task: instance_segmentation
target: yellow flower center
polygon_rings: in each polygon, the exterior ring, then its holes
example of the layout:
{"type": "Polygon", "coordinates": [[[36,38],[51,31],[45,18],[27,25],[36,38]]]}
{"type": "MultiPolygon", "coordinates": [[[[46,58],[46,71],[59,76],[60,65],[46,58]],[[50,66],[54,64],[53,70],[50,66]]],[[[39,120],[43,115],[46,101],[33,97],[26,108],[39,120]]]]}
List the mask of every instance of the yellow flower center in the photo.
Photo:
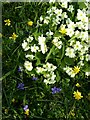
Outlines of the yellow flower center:
{"type": "Polygon", "coordinates": [[[33,24],[32,20],[31,22],[30,20],[27,24],[30,26],[34,25],[33,24]]]}
{"type": "Polygon", "coordinates": [[[74,91],[74,94],[73,92],[75,99],[79,100],[80,99],[84,97],[82,96],[81,95],[81,91],[80,93],[77,89],[77,91],[74,91]]]}

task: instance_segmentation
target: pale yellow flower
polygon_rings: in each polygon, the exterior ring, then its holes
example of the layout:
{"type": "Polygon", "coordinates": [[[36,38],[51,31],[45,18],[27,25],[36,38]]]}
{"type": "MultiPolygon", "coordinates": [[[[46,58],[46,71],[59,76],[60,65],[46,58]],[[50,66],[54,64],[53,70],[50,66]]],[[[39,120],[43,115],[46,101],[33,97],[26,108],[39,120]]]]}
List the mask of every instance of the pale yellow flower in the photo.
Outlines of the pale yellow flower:
{"type": "Polygon", "coordinates": [[[9,113],[8,112],[8,109],[5,109],[5,114],[9,113]]]}
{"type": "Polygon", "coordinates": [[[29,109],[28,108],[25,112],[25,113],[28,117],[29,113],[29,109]]]}
{"type": "Polygon", "coordinates": [[[74,117],[75,115],[75,113],[74,112],[69,113],[72,114],[70,115],[74,117]]]}
{"type": "Polygon", "coordinates": [[[6,19],[5,21],[4,19],[5,25],[10,26],[11,24],[11,23],[10,19],[6,19]]]}
{"type": "Polygon", "coordinates": [[[74,94],[73,92],[75,99],[79,100],[80,99],[84,97],[81,95],[81,91],[80,93],[77,89],[77,91],[74,91],[74,94]]]}
{"type": "Polygon", "coordinates": [[[78,83],[77,82],[76,87],[80,87],[80,84],[78,83]]]}
{"type": "Polygon", "coordinates": [[[13,104],[15,101],[14,97],[12,100],[13,104]]]}
{"type": "Polygon", "coordinates": [[[10,39],[17,40],[15,39],[19,36],[18,35],[17,36],[14,32],[11,37],[8,38],[10,39]]]}
{"type": "Polygon", "coordinates": [[[32,21],[28,21],[27,23],[30,27],[31,25],[32,27],[33,23],[32,21]]]}
{"type": "Polygon", "coordinates": [[[61,27],[59,31],[60,33],[65,34],[66,34],[66,29],[64,25],[62,26],[61,27]]]}

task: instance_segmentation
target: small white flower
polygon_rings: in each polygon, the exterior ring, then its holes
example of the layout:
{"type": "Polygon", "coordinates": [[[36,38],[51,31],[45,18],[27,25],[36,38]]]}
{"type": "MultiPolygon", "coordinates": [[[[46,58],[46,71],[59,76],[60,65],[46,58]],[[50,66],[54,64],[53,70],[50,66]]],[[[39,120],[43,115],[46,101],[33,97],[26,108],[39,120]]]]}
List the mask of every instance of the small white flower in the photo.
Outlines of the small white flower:
{"type": "Polygon", "coordinates": [[[75,43],[74,48],[75,50],[79,50],[80,51],[83,46],[81,45],[79,41],[76,41],[76,45],[75,43]]]}
{"type": "Polygon", "coordinates": [[[80,21],[78,22],[76,22],[76,27],[78,27],[78,29],[84,29],[84,24],[80,21]]]}
{"type": "Polygon", "coordinates": [[[39,45],[41,45],[45,43],[46,38],[44,37],[42,36],[44,35],[42,35],[38,37],[39,45]]]}
{"type": "Polygon", "coordinates": [[[82,56],[84,55],[80,56],[80,60],[84,60],[84,56],[82,56]]]}
{"type": "Polygon", "coordinates": [[[36,67],[36,72],[39,73],[43,73],[41,72],[45,71],[47,70],[41,67],[36,67]]]}
{"type": "Polygon", "coordinates": [[[55,13],[57,16],[61,16],[62,12],[62,9],[57,9],[56,8],[55,13]]]}
{"type": "Polygon", "coordinates": [[[79,62],[78,63],[79,66],[84,66],[84,64],[82,60],[79,62]]]}
{"type": "Polygon", "coordinates": [[[74,30],[69,28],[66,29],[66,34],[71,37],[74,35],[74,30]]]}
{"type": "Polygon", "coordinates": [[[24,40],[22,44],[22,49],[23,47],[24,51],[26,51],[30,49],[29,44],[24,40]]]}
{"type": "Polygon", "coordinates": [[[27,39],[27,42],[32,42],[33,41],[33,37],[29,36],[27,39]]]}
{"type": "Polygon", "coordinates": [[[67,24],[67,26],[69,29],[73,29],[74,30],[76,26],[77,25],[73,23],[75,22],[72,22],[70,19],[69,24],[67,24]]]}
{"type": "Polygon", "coordinates": [[[43,17],[41,15],[40,17],[40,22],[42,22],[43,21],[43,17]]]}
{"type": "Polygon", "coordinates": [[[68,11],[72,12],[74,10],[73,5],[69,5],[68,11]]]}
{"type": "Polygon", "coordinates": [[[35,57],[34,55],[30,55],[28,54],[24,57],[32,59],[35,57]]]}
{"type": "Polygon", "coordinates": [[[61,5],[63,8],[67,8],[68,3],[66,2],[62,2],[61,5]]]}
{"type": "Polygon", "coordinates": [[[31,46],[31,51],[36,53],[39,49],[39,47],[34,44],[34,46],[31,46]]]}
{"type": "Polygon", "coordinates": [[[70,42],[70,46],[73,46],[75,44],[75,40],[71,40],[70,42]]]}
{"type": "Polygon", "coordinates": [[[85,12],[81,11],[83,10],[78,9],[77,15],[77,19],[82,21],[83,18],[86,18],[86,16],[85,12]]]}
{"type": "Polygon", "coordinates": [[[75,50],[72,48],[68,47],[67,49],[66,47],[66,51],[65,55],[71,57],[69,58],[74,58],[75,56],[75,50]]]}
{"type": "Polygon", "coordinates": [[[80,38],[80,33],[77,29],[75,32],[75,36],[78,38],[80,38]]]}
{"type": "Polygon", "coordinates": [[[50,17],[49,19],[49,17],[45,17],[44,20],[44,24],[48,24],[49,22],[50,17]]]}
{"type": "Polygon", "coordinates": [[[90,61],[90,55],[88,54],[87,53],[85,57],[86,61],[90,61]]]}
{"type": "Polygon", "coordinates": [[[53,34],[53,32],[49,30],[50,31],[45,34],[48,36],[52,36],[53,34]]]}
{"type": "Polygon", "coordinates": [[[33,68],[32,63],[28,61],[25,61],[24,65],[26,69],[26,70],[31,71],[33,68]]]}
{"type": "Polygon", "coordinates": [[[45,43],[41,45],[41,50],[44,55],[47,51],[48,50],[46,44],[45,43]]]}
{"type": "Polygon", "coordinates": [[[63,12],[61,16],[62,19],[68,18],[67,13],[65,12],[63,12]]]}
{"type": "Polygon", "coordinates": [[[86,77],[87,76],[90,76],[90,72],[85,72],[86,77]]]}

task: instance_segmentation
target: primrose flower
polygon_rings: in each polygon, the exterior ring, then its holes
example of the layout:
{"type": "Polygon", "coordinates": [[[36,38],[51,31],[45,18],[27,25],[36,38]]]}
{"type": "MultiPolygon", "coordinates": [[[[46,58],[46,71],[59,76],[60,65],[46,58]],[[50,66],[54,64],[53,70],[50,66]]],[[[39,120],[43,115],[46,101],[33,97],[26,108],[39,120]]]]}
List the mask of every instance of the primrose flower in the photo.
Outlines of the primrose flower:
{"type": "Polygon", "coordinates": [[[42,36],[44,35],[42,35],[38,37],[39,45],[41,45],[45,43],[46,38],[44,37],[42,36]]]}
{"type": "Polygon", "coordinates": [[[22,44],[22,49],[23,47],[24,51],[26,51],[30,49],[28,42],[27,42],[24,40],[22,44]]]}
{"type": "Polygon", "coordinates": [[[10,39],[17,40],[15,39],[19,36],[18,35],[17,36],[14,32],[11,37],[8,38],[10,39]]]}
{"type": "Polygon", "coordinates": [[[80,84],[78,83],[77,82],[76,87],[80,87],[80,84]]]}
{"type": "Polygon", "coordinates": [[[73,72],[76,74],[79,73],[80,69],[80,67],[76,66],[78,67],[74,66],[73,72]]]}
{"type": "Polygon", "coordinates": [[[90,76],[90,72],[85,72],[86,77],[87,76],[90,76]]]}
{"type": "Polygon", "coordinates": [[[23,83],[19,83],[17,87],[18,89],[23,90],[24,90],[24,84],[23,83]]]}
{"type": "Polygon", "coordinates": [[[31,46],[31,51],[36,53],[39,49],[39,47],[34,44],[34,46],[31,46]]]}
{"type": "Polygon", "coordinates": [[[77,91],[74,91],[74,94],[73,92],[75,99],[79,100],[80,99],[84,97],[81,95],[81,91],[80,93],[77,89],[77,91]]]}
{"type": "Polygon", "coordinates": [[[5,21],[4,19],[5,25],[10,26],[11,24],[11,23],[10,19],[6,19],[5,21]]]}
{"type": "Polygon", "coordinates": [[[25,61],[24,65],[26,69],[26,70],[31,71],[33,68],[32,63],[28,61],[25,61]]]}
{"type": "Polygon", "coordinates": [[[67,4],[68,6],[67,2],[62,2],[61,6],[64,8],[67,8],[67,4]]]}
{"type": "Polygon", "coordinates": [[[66,47],[66,51],[65,55],[71,57],[69,58],[74,58],[75,56],[75,50],[72,48],[68,47],[67,49],[66,47]]]}
{"type": "Polygon", "coordinates": [[[79,41],[76,41],[76,45],[75,43],[74,48],[75,50],[79,50],[80,51],[83,46],[81,45],[79,41]]]}
{"type": "Polygon", "coordinates": [[[32,27],[33,23],[32,21],[28,21],[27,23],[30,27],[31,25],[32,27]]]}
{"type": "Polygon", "coordinates": [[[52,90],[52,94],[58,93],[62,90],[60,88],[54,87],[50,90],[52,90]]]}
{"type": "Polygon", "coordinates": [[[25,57],[29,59],[34,60],[32,59],[36,56],[27,54],[25,57]]]}
{"type": "Polygon", "coordinates": [[[30,35],[27,39],[27,42],[32,42],[33,41],[33,37],[31,36],[30,35]]]}

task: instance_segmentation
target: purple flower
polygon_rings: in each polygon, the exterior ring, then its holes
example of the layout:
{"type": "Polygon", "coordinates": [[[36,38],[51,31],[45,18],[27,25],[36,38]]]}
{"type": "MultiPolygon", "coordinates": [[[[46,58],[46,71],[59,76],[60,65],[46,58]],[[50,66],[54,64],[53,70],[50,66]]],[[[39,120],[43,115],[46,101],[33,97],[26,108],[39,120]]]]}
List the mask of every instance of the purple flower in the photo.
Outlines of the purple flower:
{"type": "Polygon", "coordinates": [[[23,68],[20,66],[19,65],[18,72],[22,72],[23,68]]]}
{"type": "Polygon", "coordinates": [[[19,83],[17,87],[18,89],[23,90],[24,90],[24,84],[23,83],[19,83]]]}
{"type": "Polygon", "coordinates": [[[25,105],[23,109],[24,109],[25,112],[28,108],[28,105],[25,105]]]}
{"type": "Polygon", "coordinates": [[[52,89],[51,87],[52,93],[53,94],[58,93],[62,90],[59,88],[53,87],[52,89]]]}
{"type": "Polygon", "coordinates": [[[32,80],[36,81],[38,78],[33,76],[32,79],[32,80]]]}

